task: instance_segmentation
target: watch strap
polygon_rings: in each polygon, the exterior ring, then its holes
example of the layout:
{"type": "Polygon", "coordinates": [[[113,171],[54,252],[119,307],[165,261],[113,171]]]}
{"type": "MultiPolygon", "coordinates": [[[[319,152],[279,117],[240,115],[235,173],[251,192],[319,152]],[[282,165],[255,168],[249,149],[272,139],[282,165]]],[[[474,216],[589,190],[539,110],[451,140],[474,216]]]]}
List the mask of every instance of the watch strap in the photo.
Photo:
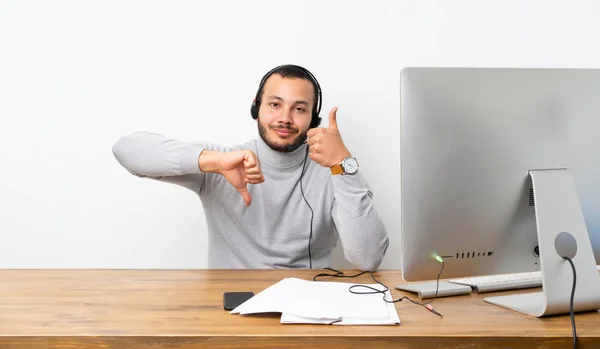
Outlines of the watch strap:
{"type": "Polygon", "coordinates": [[[337,164],[330,167],[332,175],[334,175],[343,174],[344,172],[343,168],[341,164],[342,163],[338,164],[337,164]]]}

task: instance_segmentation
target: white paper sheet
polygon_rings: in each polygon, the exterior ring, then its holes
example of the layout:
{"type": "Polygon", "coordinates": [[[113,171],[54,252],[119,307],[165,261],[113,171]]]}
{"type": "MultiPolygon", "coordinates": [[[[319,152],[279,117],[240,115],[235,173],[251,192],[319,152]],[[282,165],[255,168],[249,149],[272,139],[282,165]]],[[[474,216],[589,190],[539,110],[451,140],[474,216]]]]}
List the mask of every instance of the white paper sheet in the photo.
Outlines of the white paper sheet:
{"type": "MultiPolygon", "coordinates": [[[[394,324],[399,324],[400,321],[394,304],[385,302],[381,293],[371,294],[354,294],[349,291],[350,286],[357,284],[338,282],[309,281],[296,278],[286,278],[264,290],[233,310],[230,314],[247,314],[277,312],[282,313],[281,323],[303,323],[353,325],[363,324],[367,325],[394,324]]],[[[372,290],[360,287],[355,287],[353,292],[363,292],[372,290]]],[[[376,284],[366,285],[383,291],[383,286],[376,284]]],[[[392,300],[389,289],[386,293],[386,299],[392,300]]]]}

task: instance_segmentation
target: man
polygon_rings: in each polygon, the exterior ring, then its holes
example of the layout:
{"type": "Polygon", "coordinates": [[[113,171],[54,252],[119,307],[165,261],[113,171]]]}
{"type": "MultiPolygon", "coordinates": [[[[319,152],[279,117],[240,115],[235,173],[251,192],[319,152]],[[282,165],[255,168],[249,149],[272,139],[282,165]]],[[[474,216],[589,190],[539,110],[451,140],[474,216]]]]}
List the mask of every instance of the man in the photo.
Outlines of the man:
{"type": "Polygon", "coordinates": [[[389,245],[387,233],[373,205],[372,195],[353,158],[343,142],[337,127],[336,108],[331,109],[328,128],[318,128],[320,121],[321,90],[314,76],[306,69],[293,65],[284,65],[269,71],[261,81],[251,112],[258,125],[259,137],[247,143],[231,147],[205,143],[185,143],[153,133],[139,132],[120,138],[112,150],[119,163],[135,176],[151,178],[180,185],[198,194],[202,202],[207,221],[209,247],[208,268],[321,268],[330,266],[331,256],[339,236],[347,259],[361,270],[377,270],[389,245]]]}

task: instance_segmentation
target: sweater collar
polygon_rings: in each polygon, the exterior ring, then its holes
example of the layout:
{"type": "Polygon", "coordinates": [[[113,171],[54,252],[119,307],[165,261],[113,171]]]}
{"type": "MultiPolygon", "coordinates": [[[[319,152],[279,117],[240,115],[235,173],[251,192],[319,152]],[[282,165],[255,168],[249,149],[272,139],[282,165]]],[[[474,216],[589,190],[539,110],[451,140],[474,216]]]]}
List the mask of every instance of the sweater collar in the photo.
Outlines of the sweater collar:
{"type": "Polygon", "coordinates": [[[272,167],[279,168],[289,168],[297,166],[301,164],[306,156],[307,144],[303,144],[295,150],[291,152],[281,152],[271,149],[260,136],[257,139],[257,154],[261,164],[266,164],[272,167]]]}

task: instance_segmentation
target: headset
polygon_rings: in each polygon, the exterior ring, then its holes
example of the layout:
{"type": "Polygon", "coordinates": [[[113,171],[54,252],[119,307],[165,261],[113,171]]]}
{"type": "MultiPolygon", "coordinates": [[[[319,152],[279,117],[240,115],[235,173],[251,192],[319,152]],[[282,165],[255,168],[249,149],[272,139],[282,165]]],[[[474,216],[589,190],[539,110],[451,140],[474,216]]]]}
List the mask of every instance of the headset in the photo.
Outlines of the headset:
{"type": "Polygon", "coordinates": [[[256,120],[258,118],[260,105],[260,95],[265,83],[267,79],[277,71],[284,67],[293,67],[299,69],[303,71],[309,76],[312,83],[317,93],[317,100],[314,108],[312,112],[312,117],[310,125],[310,128],[315,128],[319,126],[322,119],[319,115],[321,107],[322,99],[322,94],[320,86],[318,82],[312,73],[305,68],[295,65],[283,65],[276,67],[269,71],[265,75],[261,80],[255,97],[251,106],[251,110],[250,111],[252,118],[256,120]]]}

